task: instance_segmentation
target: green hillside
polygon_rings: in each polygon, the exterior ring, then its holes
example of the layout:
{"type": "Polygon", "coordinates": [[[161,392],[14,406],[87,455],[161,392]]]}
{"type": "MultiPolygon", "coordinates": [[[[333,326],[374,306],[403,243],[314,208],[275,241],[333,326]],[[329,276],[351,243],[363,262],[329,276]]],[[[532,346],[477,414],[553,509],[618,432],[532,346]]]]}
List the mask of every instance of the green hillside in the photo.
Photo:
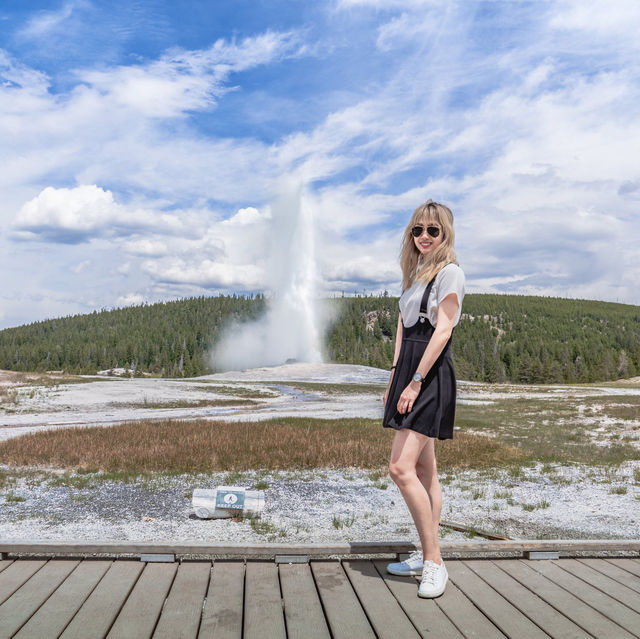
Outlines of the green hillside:
{"type": "MultiPolygon", "coordinates": [[[[454,333],[454,361],[459,378],[488,382],[511,381],[528,383],[604,381],[640,375],[640,307],[605,302],[522,296],[469,294],[465,298],[462,318],[454,333]]],[[[246,321],[259,317],[266,307],[264,296],[228,296],[190,298],[177,301],[119,309],[44,321],[0,331],[0,368],[22,371],[62,370],[77,373],[94,373],[98,370],[120,367],[135,369],[138,374],[147,373],[168,376],[193,376],[212,372],[205,357],[228,322],[246,321]]],[[[325,338],[326,360],[387,368],[391,365],[399,298],[386,296],[347,297],[323,300],[323,304],[334,307],[332,315],[338,318],[328,327],[325,338]]]]}

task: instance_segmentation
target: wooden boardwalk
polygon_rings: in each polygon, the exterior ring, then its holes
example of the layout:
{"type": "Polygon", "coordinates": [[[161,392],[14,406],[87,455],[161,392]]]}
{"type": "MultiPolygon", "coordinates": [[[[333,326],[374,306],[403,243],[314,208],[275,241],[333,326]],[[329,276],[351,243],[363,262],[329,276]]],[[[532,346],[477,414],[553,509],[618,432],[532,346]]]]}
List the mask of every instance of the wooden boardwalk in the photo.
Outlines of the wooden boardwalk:
{"type": "Polygon", "coordinates": [[[418,578],[389,576],[384,569],[388,560],[311,560],[308,564],[247,560],[184,561],[180,563],[146,563],[138,560],[64,559],[8,559],[0,561],[0,639],[75,638],[220,638],[235,637],[320,639],[381,637],[394,639],[426,637],[442,639],[470,637],[485,639],[508,637],[520,639],[544,637],[562,638],[597,637],[608,639],[640,637],[640,558],[585,558],[547,560],[503,559],[446,559],[450,579],[445,594],[433,601],[417,598],[418,578]]]}

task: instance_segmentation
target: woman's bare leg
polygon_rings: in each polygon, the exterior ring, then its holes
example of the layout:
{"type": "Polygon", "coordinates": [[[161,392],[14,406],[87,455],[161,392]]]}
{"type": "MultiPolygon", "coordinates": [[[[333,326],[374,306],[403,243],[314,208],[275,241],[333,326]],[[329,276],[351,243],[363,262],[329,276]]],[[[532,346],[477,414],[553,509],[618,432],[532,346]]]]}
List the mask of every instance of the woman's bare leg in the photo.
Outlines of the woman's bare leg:
{"type": "Polygon", "coordinates": [[[392,448],[389,469],[390,475],[400,490],[410,511],[419,534],[424,558],[440,563],[441,559],[437,529],[434,529],[431,503],[427,490],[418,477],[416,471],[416,466],[421,455],[430,438],[409,429],[403,429],[396,431],[392,448]]]}
{"type": "Polygon", "coordinates": [[[437,466],[435,454],[435,438],[429,438],[421,453],[416,466],[416,472],[418,477],[428,494],[431,506],[434,530],[434,535],[439,536],[439,525],[442,507],[442,493],[437,474],[437,466]]]}

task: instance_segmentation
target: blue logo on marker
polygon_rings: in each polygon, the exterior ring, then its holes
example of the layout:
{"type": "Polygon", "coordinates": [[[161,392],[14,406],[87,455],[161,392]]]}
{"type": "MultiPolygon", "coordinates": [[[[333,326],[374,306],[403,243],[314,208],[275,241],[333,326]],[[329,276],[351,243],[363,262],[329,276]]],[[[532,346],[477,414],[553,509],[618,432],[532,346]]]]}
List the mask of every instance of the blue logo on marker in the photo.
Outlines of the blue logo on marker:
{"type": "Polygon", "coordinates": [[[216,494],[216,508],[229,509],[244,509],[244,504],[245,495],[244,491],[224,491],[218,490],[216,494]]]}

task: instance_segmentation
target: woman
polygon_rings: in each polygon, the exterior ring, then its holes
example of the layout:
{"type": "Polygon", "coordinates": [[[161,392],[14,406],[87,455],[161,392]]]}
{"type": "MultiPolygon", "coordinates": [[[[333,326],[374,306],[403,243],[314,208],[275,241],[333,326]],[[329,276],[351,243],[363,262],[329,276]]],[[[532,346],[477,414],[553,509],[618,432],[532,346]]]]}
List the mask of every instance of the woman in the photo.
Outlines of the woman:
{"type": "Polygon", "coordinates": [[[464,292],[464,275],[456,260],[454,249],[453,215],[448,207],[429,200],[415,210],[404,234],[401,255],[403,283],[394,359],[389,382],[383,401],[385,406],[383,425],[396,429],[389,464],[390,475],[399,488],[410,511],[420,537],[422,552],[415,552],[405,561],[389,564],[386,570],[395,575],[422,575],[418,595],[422,597],[437,597],[444,592],[448,576],[440,554],[438,530],[442,501],[441,489],[438,480],[434,445],[436,440],[453,438],[456,384],[451,353],[451,334],[459,320],[464,292]]]}

